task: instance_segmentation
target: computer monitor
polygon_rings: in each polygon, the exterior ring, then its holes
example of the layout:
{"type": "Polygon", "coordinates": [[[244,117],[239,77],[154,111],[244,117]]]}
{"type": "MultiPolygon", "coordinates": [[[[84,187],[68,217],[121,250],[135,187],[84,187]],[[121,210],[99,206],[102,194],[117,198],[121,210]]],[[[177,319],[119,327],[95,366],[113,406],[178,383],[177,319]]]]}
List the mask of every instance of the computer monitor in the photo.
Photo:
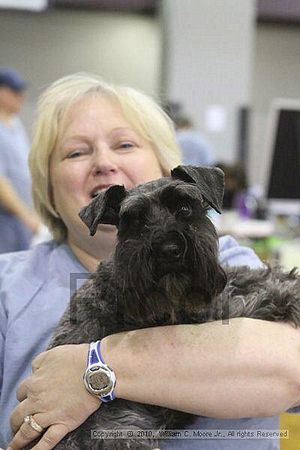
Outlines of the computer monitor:
{"type": "Polygon", "coordinates": [[[265,180],[265,195],[268,202],[269,210],[270,214],[277,215],[295,215],[300,216],[300,99],[275,99],[271,105],[267,129],[266,150],[268,157],[265,180]]]}

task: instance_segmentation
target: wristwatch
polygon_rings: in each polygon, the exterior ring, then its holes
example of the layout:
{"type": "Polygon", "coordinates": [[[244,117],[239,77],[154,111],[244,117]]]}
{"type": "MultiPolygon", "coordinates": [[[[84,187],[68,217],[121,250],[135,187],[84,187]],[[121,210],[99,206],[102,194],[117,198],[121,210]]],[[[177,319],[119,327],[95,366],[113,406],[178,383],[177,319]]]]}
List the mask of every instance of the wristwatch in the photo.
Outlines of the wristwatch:
{"type": "Polygon", "coordinates": [[[106,364],[104,362],[101,355],[100,348],[101,341],[98,341],[90,343],[89,348],[88,357],[87,368],[84,374],[83,378],[86,389],[92,394],[96,396],[103,402],[107,402],[111,401],[115,399],[114,389],[116,384],[116,377],[114,371],[106,364]]]}

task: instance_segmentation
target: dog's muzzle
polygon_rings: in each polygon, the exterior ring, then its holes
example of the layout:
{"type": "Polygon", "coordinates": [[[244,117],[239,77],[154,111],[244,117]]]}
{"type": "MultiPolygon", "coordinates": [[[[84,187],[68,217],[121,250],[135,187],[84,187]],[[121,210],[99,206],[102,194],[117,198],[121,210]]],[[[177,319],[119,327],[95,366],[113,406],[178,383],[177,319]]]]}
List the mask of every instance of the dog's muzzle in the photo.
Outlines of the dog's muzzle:
{"type": "Polygon", "coordinates": [[[185,252],[186,243],[184,237],[180,234],[176,232],[170,232],[168,233],[154,238],[153,247],[153,251],[156,258],[165,262],[176,262],[182,259],[185,252]]]}

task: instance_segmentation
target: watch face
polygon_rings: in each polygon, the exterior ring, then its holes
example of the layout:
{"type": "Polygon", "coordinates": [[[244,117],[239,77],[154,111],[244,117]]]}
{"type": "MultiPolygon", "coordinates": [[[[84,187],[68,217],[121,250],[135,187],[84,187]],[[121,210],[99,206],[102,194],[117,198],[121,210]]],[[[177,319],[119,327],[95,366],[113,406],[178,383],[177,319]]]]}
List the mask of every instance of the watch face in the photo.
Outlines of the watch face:
{"type": "Polygon", "coordinates": [[[110,383],[110,379],[108,375],[105,371],[96,370],[93,374],[91,370],[91,372],[89,377],[89,381],[92,388],[96,390],[101,390],[107,388],[110,383]]]}
{"type": "Polygon", "coordinates": [[[116,381],[114,373],[108,366],[104,365],[95,365],[88,367],[83,377],[85,385],[88,391],[93,394],[102,397],[107,395],[113,392],[114,386],[116,381]]]}

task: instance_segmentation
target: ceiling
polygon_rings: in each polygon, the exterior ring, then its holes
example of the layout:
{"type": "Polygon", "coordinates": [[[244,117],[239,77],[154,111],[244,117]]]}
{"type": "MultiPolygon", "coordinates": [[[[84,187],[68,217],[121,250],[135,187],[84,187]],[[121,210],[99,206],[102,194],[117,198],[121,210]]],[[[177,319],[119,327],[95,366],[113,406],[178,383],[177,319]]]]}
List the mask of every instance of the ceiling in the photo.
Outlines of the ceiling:
{"type": "MultiPolygon", "coordinates": [[[[68,9],[108,11],[113,12],[141,13],[143,14],[154,15],[158,13],[160,3],[164,0],[0,0],[0,8],[14,10],[12,9],[39,11],[46,11],[50,9],[63,8],[68,9]]],[[[256,0],[256,18],[258,22],[268,23],[300,25],[300,0],[256,0]]],[[[202,0],[193,0],[197,2],[202,0]]]]}
{"type": "Polygon", "coordinates": [[[157,12],[159,0],[50,0],[51,6],[55,7],[79,9],[87,9],[102,10],[124,12],[136,12],[141,13],[154,14],[157,12]]]}

